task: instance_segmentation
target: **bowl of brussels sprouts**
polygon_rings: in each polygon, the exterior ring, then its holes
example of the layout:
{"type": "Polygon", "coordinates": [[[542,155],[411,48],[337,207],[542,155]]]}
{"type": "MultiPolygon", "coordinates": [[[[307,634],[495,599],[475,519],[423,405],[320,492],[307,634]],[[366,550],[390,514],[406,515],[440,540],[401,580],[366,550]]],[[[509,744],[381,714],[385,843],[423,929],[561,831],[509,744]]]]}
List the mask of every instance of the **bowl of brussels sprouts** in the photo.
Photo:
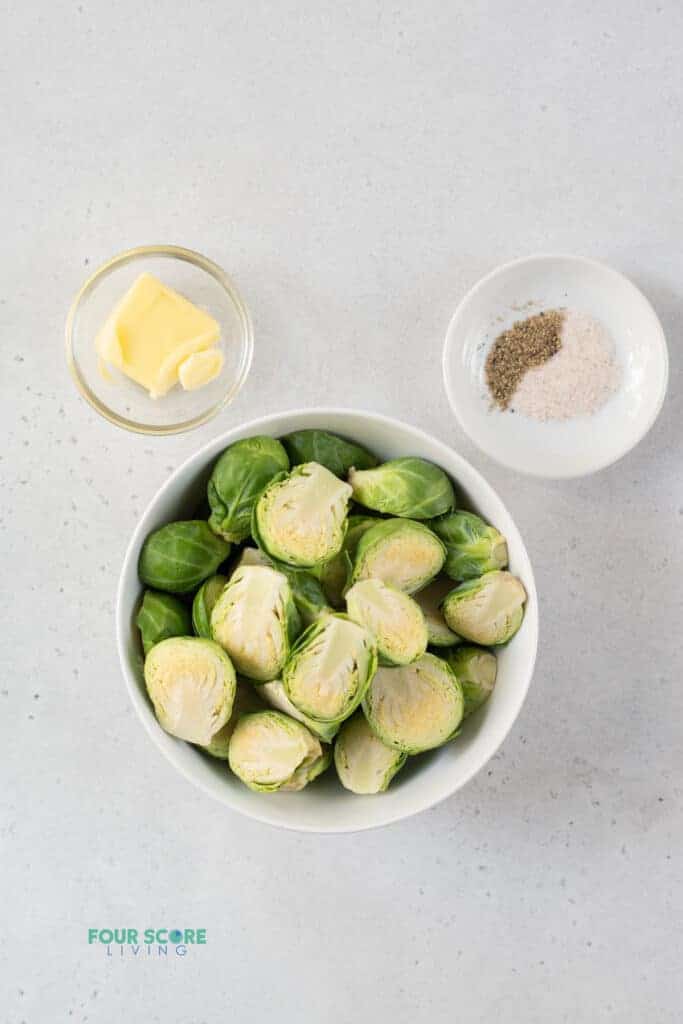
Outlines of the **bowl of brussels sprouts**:
{"type": "Polygon", "coordinates": [[[531,563],[516,525],[495,491],[467,461],[441,442],[412,426],[372,413],[337,408],[279,413],[246,424],[212,440],[178,468],[152,499],[130,541],[119,580],[116,623],[120,660],[132,703],[153,742],[181,774],[223,804],[261,822],[306,832],[349,832],[389,824],[418,813],[456,792],[490,760],[511,728],[523,704],[533,672],[538,638],[537,600],[531,563]]]}

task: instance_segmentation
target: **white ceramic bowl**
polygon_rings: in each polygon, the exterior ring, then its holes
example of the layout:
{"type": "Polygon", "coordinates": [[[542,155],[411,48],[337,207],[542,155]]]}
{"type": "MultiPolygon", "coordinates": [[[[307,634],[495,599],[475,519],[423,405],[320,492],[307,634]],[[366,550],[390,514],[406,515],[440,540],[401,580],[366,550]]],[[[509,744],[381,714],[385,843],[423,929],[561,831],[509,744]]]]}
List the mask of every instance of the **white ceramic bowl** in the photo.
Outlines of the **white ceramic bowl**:
{"type": "Polygon", "coordinates": [[[463,429],[488,456],[513,469],[540,477],[565,478],[586,475],[614,463],[638,443],[654,423],[664,400],[668,376],[668,359],[664,331],[651,305],[633,283],[612,268],[594,261],[570,256],[551,255],[531,257],[503,265],[478,282],[460,303],[449,326],[444,347],[443,372],[448,399],[463,429]],[[595,415],[562,422],[542,422],[508,411],[492,409],[484,378],[485,358],[493,340],[513,323],[543,309],[565,307],[589,314],[602,322],[612,335],[623,376],[618,390],[595,415]]]}
{"type": "Polygon", "coordinates": [[[509,732],[524,702],[534,667],[538,633],[537,599],[531,565],[523,541],[510,515],[493,489],[469,463],[447,446],[422,431],[395,420],[367,412],[333,409],[285,412],[249,422],[214,439],[181,465],[155,495],[136,528],[125,556],[117,594],[116,629],[121,664],[133,705],[152,740],[176,769],[198,787],[232,809],[263,822],[302,831],[334,833],[367,829],[395,822],[430,807],[458,790],[488,762],[509,732]],[[434,752],[411,759],[386,793],[374,796],[355,796],[339,786],[333,769],[301,793],[261,794],[252,792],[232,776],[225,762],[205,756],[196,748],[165,733],[158,724],[145,692],[139,636],[133,621],[142,591],[136,571],[141,545],[149,532],[167,522],[189,516],[201,498],[214,460],[226,446],[240,438],[261,433],[280,436],[296,429],[321,427],[359,441],[385,459],[408,454],[424,457],[443,467],[455,481],[459,502],[465,501],[501,530],[508,540],[511,570],[523,580],[529,597],[523,625],[509,645],[500,651],[498,681],[490,701],[467,722],[457,740],[434,752]]]}

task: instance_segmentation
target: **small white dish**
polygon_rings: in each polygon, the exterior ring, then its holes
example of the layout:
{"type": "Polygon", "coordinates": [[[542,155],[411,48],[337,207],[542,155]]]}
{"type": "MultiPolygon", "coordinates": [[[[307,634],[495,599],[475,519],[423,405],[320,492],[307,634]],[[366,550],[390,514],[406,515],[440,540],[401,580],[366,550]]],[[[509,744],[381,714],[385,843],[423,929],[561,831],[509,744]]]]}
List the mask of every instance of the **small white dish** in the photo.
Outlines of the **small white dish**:
{"type": "Polygon", "coordinates": [[[569,478],[590,474],[619,460],[645,436],[659,414],[667,388],[668,356],[663,327],[649,302],[633,283],[612,268],[588,259],[559,255],[540,255],[504,264],[478,282],[461,301],[448,327],[443,356],[444,383],[452,409],[465,432],[489,457],[517,471],[545,478],[569,478]],[[600,321],[610,331],[621,370],[620,388],[596,414],[564,421],[540,421],[493,406],[483,375],[486,356],[495,338],[512,324],[542,310],[563,307],[585,313],[600,321]]]}
{"type": "Polygon", "coordinates": [[[538,642],[538,605],[532,568],[522,539],[511,516],[491,486],[465,459],[435,438],[405,423],[372,413],[337,409],[293,410],[246,423],[214,439],[185,461],[156,493],[136,527],[123,562],[116,601],[116,627],[118,652],[131,701],[151,740],[180,774],[224,805],[258,821],[293,830],[324,833],[352,832],[387,825],[423,811],[454,793],[484,767],[508,734],[524,703],[533,672],[538,642]],[[230,772],[225,762],[203,754],[199,749],[164,732],[154,714],[145,689],[139,632],[134,622],[142,591],[137,572],[140,551],[147,533],[167,522],[187,516],[204,494],[211,467],[222,450],[237,439],[257,434],[268,434],[275,437],[304,428],[325,428],[362,443],[384,459],[410,454],[423,457],[441,466],[455,481],[459,500],[480,513],[507,537],[511,571],[522,579],[528,595],[524,620],[518,633],[498,653],[498,678],[491,699],[465,722],[457,740],[425,755],[411,758],[386,793],[360,797],[342,789],[332,768],[301,793],[254,793],[230,772]]]}

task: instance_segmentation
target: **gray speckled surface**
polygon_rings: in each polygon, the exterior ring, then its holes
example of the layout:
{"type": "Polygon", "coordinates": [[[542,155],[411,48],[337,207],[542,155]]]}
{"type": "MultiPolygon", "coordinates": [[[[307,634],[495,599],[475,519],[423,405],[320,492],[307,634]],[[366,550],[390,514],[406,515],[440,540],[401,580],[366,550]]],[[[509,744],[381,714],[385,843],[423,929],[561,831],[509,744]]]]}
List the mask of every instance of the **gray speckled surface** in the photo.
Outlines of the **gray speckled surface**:
{"type": "Polygon", "coordinates": [[[681,588],[681,176],[683,13],[672,1],[577,2],[558,10],[537,2],[368,4],[203,2],[148,5],[34,1],[14,6],[2,42],[3,152],[1,521],[4,651],[0,699],[4,781],[1,803],[3,1024],[70,1021],[332,1020],[567,1022],[681,1021],[681,588]],[[323,403],[355,405],[397,415],[449,441],[487,474],[515,515],[536,566],[543,637],[534,684],[517,726],[489,768],[454,799],[412,821],[375,833],[326,839],[280,833],[230,815],[173,774],[134,719],[116,664],[112,618],[115,582],[125,545],[139,513],[172,467],[216,432],[267,411],[323,403]],[[668,401],[648,438],[619,465],[582,482],[546,483],[514,476],[484,459],[456,428],[441,387],[440,352],[449,316],[467,286],[500,261],[548,248],[611,261],[644,288],[663,320],[673,360],[668,401]],[[237,403],[212,424],[186,437],[153,441],[115,431],[77,398],[64,366],[61,338],[66,306],[89,266],[132,244],[166,239],[199,248],[230,269],[254,312],[257,350],[251,377],[237,403]],[[87,943],[87,927],[207,927],[209,944],[181,960],[110,959],[87,943]]]}

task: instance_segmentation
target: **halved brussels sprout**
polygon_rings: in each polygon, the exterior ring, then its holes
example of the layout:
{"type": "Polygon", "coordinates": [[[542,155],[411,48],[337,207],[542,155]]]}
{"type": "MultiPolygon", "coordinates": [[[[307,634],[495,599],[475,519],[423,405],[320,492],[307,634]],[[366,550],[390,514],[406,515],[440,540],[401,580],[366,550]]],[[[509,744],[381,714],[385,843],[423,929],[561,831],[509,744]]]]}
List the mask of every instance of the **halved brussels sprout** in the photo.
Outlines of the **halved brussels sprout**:
{"type": "Polygon", "coordinates": [[[257,791],[270,792],[278,790],[293,781],[295,785],[301,781],[302,774],[312,769],[323,755],[321,744],[302,724],[277,711],[268,710],[242,716],[235,727],[229,744],[228,759],[231,770],[250,788],[257,791]],[[296,772],[301,773],[294,779],[296,772]]]}
{"type": "Polygon", "coordinates": [[[192,624],[196,635],[209,639],[212,638],[210,622],[211,613],[219,597],[228,581],[228,577],[223,575],[214,575],[204,582],[195,596],[192,607],[192,624]]]}
{"type": "Polygon", "coordinates": [[[322,741],[329,743],[337,733],[339,726],[337,722],[329,724],[318,722],[304,715],[288,698],[282,681],[274,680],[257,686],[258,694],[272,707],[301,722],[316,736],[322,741]]]}
{"type": "Polygon", "coordinates": [[[494,527],[487,524],[483,519],[471,512],[457,510],[432,521],[431,527],[444,543],[447,550],[447,555],[444,570],[452,579],[460,581],[477,577],[488,571],[505,568],[508,563],[507,543],[503,535],[494,527]]]}
{"type": "Polygon", "coordinates": [[[440,571],[444,563],[446,552],[444,545],[428,527],[412,520],[396,518],[378,521],[375,525],[365,531],[359,540],[355,555],[352,583],[361,579],[376,578],[409,594],[414,593],[427,585],[440,571]]]}
{"type": "Polygon", "coordinates": [[[206,522],[196,520],[170,523],[151,533],[144,542],[138,564],[138,573],[142,582],[153,588],[174,593],[188,593],[197,588],[205,579],[214,574],[219,566],[229,556],[230,544],[215,535],[206,522]]]}
{"type": "Polygon", "coordinates": [[[357,469],[368,469],[377,465],[378,459],[363,447],[326,431],[315,429],[305,429],[290,433],[281,439],[289,457],[292,467],[302,463],[315,462],[323,466],[342,479],[346,479],[349,470],[353,467],[357,469]]]}
{"type": "Polygon", "coordinates": [[[289,655],[291,645],[300,628],[300,621],[288,580],[284,574],[266,566],[246,566],[236,570],[223,590],[211,613],[211,635],[229,654],[239,672],[250,679],[258,681],[269,681],[279,675],[289,655]]]}
{"type": "Polygon", "coordinates": [[[219,645],[210,640],[192,637],[174,637],[162,641],[151,648],[144,665],[145,684],[160,725],[170,734],[193,743],[206,746],[229,719],[235,695],[236,677],[232,662],[219,645]]]}
{"type": "Polygon", "coordinates": [[[318,619],[321,615],[330,610],[321,584],[313,574],[305,570],[296,569],[272,560],[258,548],[248,547],[241,552],[236,568],[247,565],[258,565],[272,567],[287,577],[292,591],[292,595],[303,625],[307,626],[318,619]]]}
{"type": "Polygon", "coordinates": [[[302,790],[306,785],[320,776],[329,766],[332,760],[332,751],[330,746],[321,744],[322,751],[321,755],[313,759],[309,764],[304,763],[301,767],[297,769],[287,783],[280,787],[280,792],[297,792],[302,790]]]}
{"type": "Polygon", "coordinates": [[[256,436],[237,441],[224,451],[214,466],[207,488],[207,494],[211,512],[209,524],[213,531],[228,541],[239,543],[250,535],[253,508],[259,496],[268,483],[278,474],[289,469],[289,461],[286,451],[279,441],[267,436],[256,436]]]}
{"type": "Polygon", "coordinates": [[[393,778],[407,760],[406,754],[384,744],[371,730],[363,714],[359,712],[343,724],[334,747],[334,760],[338,776],[343,786],[348,790],[357,794],[373,794],[384,792],[393,778]]]}
{"type": "Polygon", "coordinates": [[[440,605],[447,594],[453,589],[451,579],[440,578],[433,581],[425,588],[414,595],[414,599],[420,607],[426,620],[430,645],[436,647],[451,647],[462,642],[462,638],[452,631],[447,624],[441,611],[440,605]]]}
{"type": "Polygon", "coordinates": [[[283,680],[287,696],[302,713],[318,722],[337,723],[350,715],[360,703],[377,666],[377,648],[374,638],[368,631],[342,614],[329,614],[308,628],[298,640],[284,669],[283,680]]]}
{"type": "Polygon", "coordinates": [[[407,754],[415,754],[440,746],[454,735],[463,717],[464,707],[463,691],[454,673],[445,661],[428,653],[410,665],[397,668],[380,668],[371,683],[363,703],[363,709],[372,731],[386,744],[407,754]]]}
{"type": "Polygon", "coordinates": [[[227,760],[230,739],[239,720],[243,715],[266,709],[264,704],[260,699],[255,688],[249,683],[238,679],[231,715],[226,724],[214,735],[209,743],[201,749],[218,759],[227,760]]]}
{"type": "Polygon", "coordinates": [[[464,717],[468,716],[489,698],[495,686],[497,671],[497,660],[494,653],[483,648],[470,645],[464,645],[449,653],[448,660],[462,687],[465,701],[465,708],[464,717]]]}
{"type": "Polygon", "coordinates": [[[520,580],[508,572],[499,570],[486,573],[477,579],[466,581],[449,593],[441,604],[446,623],[463,638],[487,646],[499,645],[508,641],[518,630],[523,620],[526,591],[520,580]]]}
{"type": "Polygon", "coordinates": [[[263,493],[257,502],[252,523],[252,533],[258,544],[271,558],[294,567],[311,568],[320,565],[333,557],[341,550],[347,526],[346,517],[351,488],[324,467],[314,463],[306,463],[296,467],[291,473],[275,478],[263,493]]]}
{"type": "Polygon", "coordinates": [[[140,631],[144,654],[148,653],[152,646],[165,639],[176,636],[188,636],[191,632],[191,622],[189,610],[179,599],[169,594],[146,590],[135,620],[140,631]]]}
{"type": "Polygon", "coordinates": [[[394,516],[420,520],[430,519],[452,509],[454,505],[454,491],[450,480],[443,470],[431,463],[417,457],[403,457],[386,462],[376,468],[367,470],[351,470],[349,477],[354,499],[365,507],[394,516]]]}
{"type": "Polygon", "coordinates": [[[386,584],[380,579],[359,580],[346,594],[348,616],[354,621],[367,628],[376,638],[380,663],[386,665],[405,665],[424,654],[427,646],[428,632],[424,616],[418,604],[405,593],[386,584]]]}

